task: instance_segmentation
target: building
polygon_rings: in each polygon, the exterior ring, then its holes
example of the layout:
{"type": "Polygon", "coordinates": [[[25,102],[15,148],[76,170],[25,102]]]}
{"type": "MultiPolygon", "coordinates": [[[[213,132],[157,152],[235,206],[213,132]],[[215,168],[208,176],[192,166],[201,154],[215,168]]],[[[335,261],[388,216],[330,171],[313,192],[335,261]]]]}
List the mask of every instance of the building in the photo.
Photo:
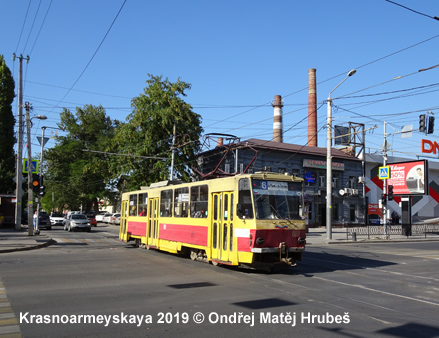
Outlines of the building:
{"type": "MultiPolygon", "coordinates": [[[[199,157],[198,168],[201,173],[210,173],[212,177],[247,172],[268,171],[292,174],[304,178],[305,182],[304,190],[306,195],[305,202],[308,210],[309,226],[326,226],[326,148],[305,146],[257,139],[250,139],[230,146],[222,144],[222,139],[215,148],[201,153],[199,157]]],[[[364,224],[365,204],[363,190],[363,183],[364,170],[362,161],[351,154],[334,148],[332,152],[333,186],[333,225],[356,224],[364,224]]]]}

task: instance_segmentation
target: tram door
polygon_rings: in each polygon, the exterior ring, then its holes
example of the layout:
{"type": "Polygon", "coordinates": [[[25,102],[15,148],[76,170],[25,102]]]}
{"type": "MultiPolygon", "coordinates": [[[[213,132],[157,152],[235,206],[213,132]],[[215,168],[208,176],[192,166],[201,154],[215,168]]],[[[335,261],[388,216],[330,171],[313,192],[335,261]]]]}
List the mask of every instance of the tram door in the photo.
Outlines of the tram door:
{"type": "Polygon", "coordinates": [[[122,240],[127,240],[127,225],[128,209],[128,205],[129,201],[122,201],[122,206],[120,231],[119,238],[122,240]]]}
{"type": "Polygon", "coordinates": [[[233,249],[233,216],[234,218],[233,209],[233,193],[229,192],[213,193],[213,212],[211,245],[212,251],[212,258],[227,262],[227,261],[231,261],[233,249]]]}
{"type": "Polygon", "coordinates": [[[148,225],[148,231],[147,235],[148,239],[148,245],[154,246],[157,247],[158,245],[158,215],[159,199],[157,198],[150,198],[149,201],[148,225]]]}

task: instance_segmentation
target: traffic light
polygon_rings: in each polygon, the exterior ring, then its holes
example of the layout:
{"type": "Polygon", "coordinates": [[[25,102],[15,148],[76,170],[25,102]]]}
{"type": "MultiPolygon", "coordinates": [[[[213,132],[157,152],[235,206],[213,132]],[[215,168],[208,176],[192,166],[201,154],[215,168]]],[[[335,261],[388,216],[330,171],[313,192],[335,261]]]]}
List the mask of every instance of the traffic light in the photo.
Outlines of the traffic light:
{"type": "Polygon", "coordinates": [[[42,176],[41,174],[40,181],[40,189],[39,193],[40,197],[43,197],[45,194],[44,177],[43,174],[42,176]]]}
{"type": "Polygon", "coordinates": [[[33,192],[34,192],[38,194],[40,193],[40,178],[38,174],[32,174],[32,186],[33,192]]]}
{"type": "Polygon", "coordinates": [[[423,114],[419,116],[419,131],[421,132],[425,132],[426,126],[425,122],[426,122],[425,118],[425,114],[423,114]]]}
{"type": "Polygon", "coordinates": [[[393,200],[393,185],[388,185],[388,192],[387,196],[389,201],[393,200]]]}
{"type": "Polygon", "coordinates": [[[433,116],[429,116],[428,119],[428,123],[427,134],[432,134],[434,131],[434,123],[435,117],[433,116]]]}

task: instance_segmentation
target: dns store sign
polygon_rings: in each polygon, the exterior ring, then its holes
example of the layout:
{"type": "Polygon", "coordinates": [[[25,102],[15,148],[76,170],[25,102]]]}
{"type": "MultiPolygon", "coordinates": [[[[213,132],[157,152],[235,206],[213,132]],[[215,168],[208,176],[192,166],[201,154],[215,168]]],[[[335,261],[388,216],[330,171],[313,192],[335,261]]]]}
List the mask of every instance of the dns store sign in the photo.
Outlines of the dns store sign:
{"type": "Polygon", "coordinates": [[[436,154],[438,151],[439,153],[439,146],[437,142],[423,139],[421,141],[421,152],[424,153],[431,153],[436,154]]]}

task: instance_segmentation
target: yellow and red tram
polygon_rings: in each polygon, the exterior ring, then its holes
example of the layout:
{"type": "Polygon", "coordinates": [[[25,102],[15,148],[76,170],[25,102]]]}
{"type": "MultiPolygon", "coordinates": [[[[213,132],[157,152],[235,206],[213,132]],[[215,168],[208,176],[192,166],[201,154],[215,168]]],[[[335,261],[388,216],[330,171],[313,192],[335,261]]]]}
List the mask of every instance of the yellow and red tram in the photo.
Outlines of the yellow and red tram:
{"type": "Polygon", "coordinates": [[[126,242],[134,241],[137,246],[186,255],[195,260],[200,260],[220,264],[258,268],[270,268],[279,263],[294,265],[300,260],[305,247],[306,229],[303,214],[303,179],[293,176],[275,173],[262,172],[251,174],[245,174],[196,182],[174,184],[170,181],[160,182],[137,191],[127,192],[122,195],[122,207],[119,239],[126,242]]]}

